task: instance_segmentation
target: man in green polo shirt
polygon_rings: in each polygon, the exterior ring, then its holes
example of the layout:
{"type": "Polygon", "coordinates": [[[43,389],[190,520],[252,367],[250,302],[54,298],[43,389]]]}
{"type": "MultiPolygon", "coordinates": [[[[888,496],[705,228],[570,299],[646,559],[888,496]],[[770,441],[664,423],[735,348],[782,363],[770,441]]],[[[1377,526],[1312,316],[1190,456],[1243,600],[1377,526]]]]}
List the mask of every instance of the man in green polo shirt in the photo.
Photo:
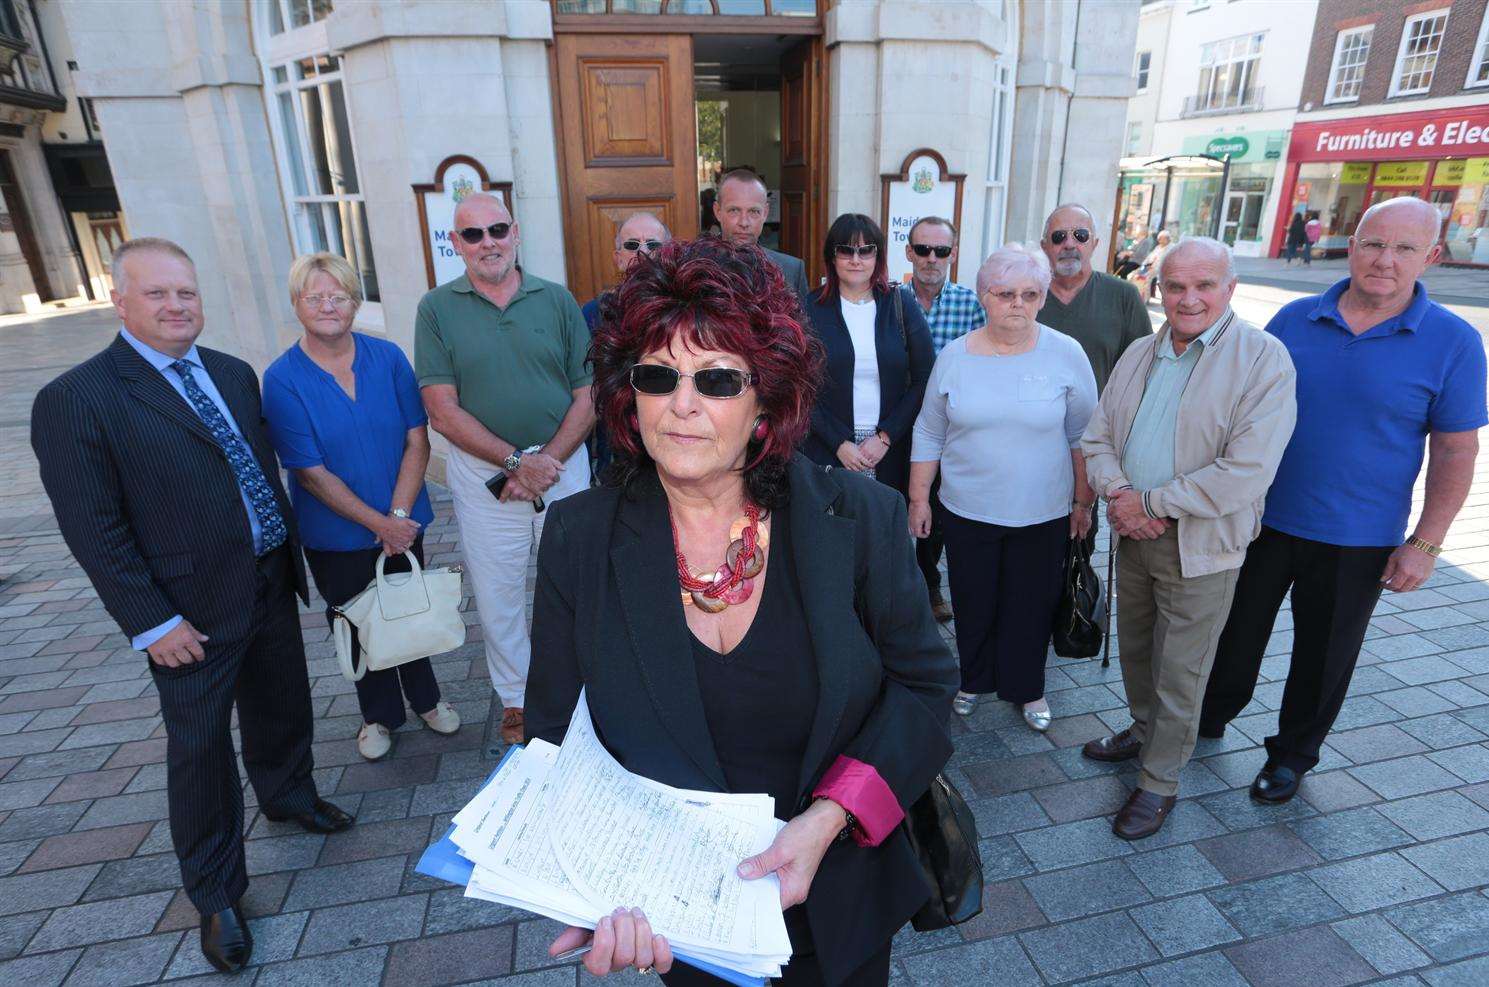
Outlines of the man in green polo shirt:
{"type": "Polygon", "coordinates": [[[483,193],[467,196],[457,208],[450,242],[465,262],[466,274],[427,293],[419,303],[415,337],[416,374],[431,425],[451,443],[446,472],[481,620],[491,681],[504,710],[501,734],[506,743],[521,743],[530,646],[526,617],[526,577],[531,553],[540,540],[546,505],[589,486],[590,473],[583,442],[595,419],[586,357],[591,339],[576,301],[566,288],[522,271],[516,262],[520,231],[501,199],[483,193]],[[487,484],[500,474],[507,476],[497,496],[487,484]]]}

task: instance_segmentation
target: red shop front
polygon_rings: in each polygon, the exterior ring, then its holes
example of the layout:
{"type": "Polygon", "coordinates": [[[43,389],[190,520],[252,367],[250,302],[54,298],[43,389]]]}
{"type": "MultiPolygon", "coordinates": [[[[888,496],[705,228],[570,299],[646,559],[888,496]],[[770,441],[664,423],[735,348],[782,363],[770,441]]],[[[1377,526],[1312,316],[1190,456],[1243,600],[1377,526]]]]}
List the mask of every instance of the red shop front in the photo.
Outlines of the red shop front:
{"type": "Polygon", "coordinates": [[[1443,218],[1440,234],[1444,263],[1489,266],[1489,104],[1442,110],[1301,122],[1292,127],[1288,161],[1268,255],[1279,256],[1293,212],[1319,218],[1324,230],[1317,248],[1323,256],[1342,256],[1364,210],[1379,201],[1408,194],[1435,204],[1443,218]]]}

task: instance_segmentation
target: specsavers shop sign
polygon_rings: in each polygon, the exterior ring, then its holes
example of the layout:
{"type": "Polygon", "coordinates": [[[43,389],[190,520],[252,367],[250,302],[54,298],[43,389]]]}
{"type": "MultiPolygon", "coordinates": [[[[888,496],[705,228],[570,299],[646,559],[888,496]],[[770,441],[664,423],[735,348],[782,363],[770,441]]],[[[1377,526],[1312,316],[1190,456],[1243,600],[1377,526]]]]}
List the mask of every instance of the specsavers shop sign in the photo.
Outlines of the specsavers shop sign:
{"type": "Polygon", "coordinates": [[[1393,160],[1419,158],[1440,159],[1489,155],[1489,105],[1427,112],[1304,122],[1297,123],[1293,128],[1289,152],[1289,161],[1312,161],[1393,160]]]}

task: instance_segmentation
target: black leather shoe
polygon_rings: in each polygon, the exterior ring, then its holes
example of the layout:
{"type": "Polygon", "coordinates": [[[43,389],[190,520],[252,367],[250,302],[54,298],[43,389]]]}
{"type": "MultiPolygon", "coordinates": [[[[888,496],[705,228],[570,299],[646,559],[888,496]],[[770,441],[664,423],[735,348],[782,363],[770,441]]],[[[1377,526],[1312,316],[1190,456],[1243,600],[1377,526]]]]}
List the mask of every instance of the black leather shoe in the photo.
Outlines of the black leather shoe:
{"type": "Polygon", "coordinates": [[[238,902],[229,908],[203,917],[200,923],[200,940],[202,953],[215,969],[230,973],[241,971],[248,963],[252,952],[253,938],[238,902]]]}
{"type": "Polygon", "coordinates": [[[1301,775],[1286,767],[1278,766],[1266,766],[1257,775],[1250,788],[1250,797],[1256,801],[1271,804],[1280,804],[1289,801],[1296,793],[1301,781],[1301,775]]]}
{"type": "Polygon", "coordinates": [[[336,806],[318,798],[311,810],[307,812],[290,816],[277,816],[265,810],[263,814],[269,820],[275,822],[293,821],[309,832],[327,834],[341,831],[353,825],[355,818],[336,806]]]}
{"type": "Polygon", "coordinates": [[[1225,725],[1209,726],[1202,723],[1198,729],[1199,738],[1217,740],[1223,738],[1225,733],[1225,725]]]}

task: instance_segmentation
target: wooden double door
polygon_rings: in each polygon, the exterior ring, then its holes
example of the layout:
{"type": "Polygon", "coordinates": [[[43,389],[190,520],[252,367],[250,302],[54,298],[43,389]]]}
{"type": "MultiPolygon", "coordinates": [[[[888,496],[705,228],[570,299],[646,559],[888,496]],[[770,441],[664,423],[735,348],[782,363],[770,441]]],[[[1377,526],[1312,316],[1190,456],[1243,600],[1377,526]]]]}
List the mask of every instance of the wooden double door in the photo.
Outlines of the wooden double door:
{"type": "MultiPolygon", "coordinates": [[[[640,210],[655,212],[678,239],[697,236],[700,216],[692,36],[687,34],[559,34],[555,38],[555,74],[558,91],[566,254],[570,287],[582,303],[616,280],[612,256],[616,227],[630,214],[640,210]]],[[[787,53],[782,64],[781,250],[807,259],[809,278],[815,283],[821,265],[818,247],[825,228],[821,214],[825,204],[825,58],[820,38],[807,38],[787,53]]]]}

